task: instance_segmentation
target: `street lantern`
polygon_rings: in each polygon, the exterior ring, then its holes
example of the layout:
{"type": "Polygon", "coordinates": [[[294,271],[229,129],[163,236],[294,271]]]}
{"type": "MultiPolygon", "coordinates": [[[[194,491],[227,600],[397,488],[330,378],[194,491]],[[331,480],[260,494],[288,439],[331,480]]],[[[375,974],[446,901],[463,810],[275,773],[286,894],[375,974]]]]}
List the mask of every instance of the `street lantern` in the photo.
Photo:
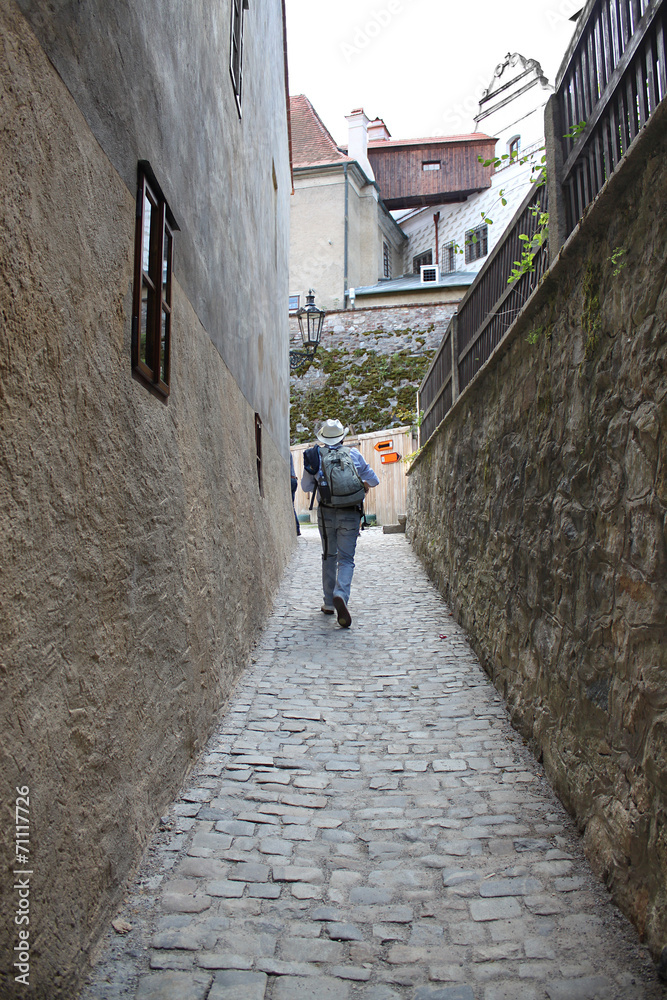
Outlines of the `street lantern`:
{"type": "Polygon", "coordinates": [[[313,289],[310,289],[306,299],[306,305],[297,311],[297,317],[304,351],[289,351],[290,363],[290,370],[293,371],[312,362],[320,342],[325,311],[315,306],[315,297],[313,289]]]}

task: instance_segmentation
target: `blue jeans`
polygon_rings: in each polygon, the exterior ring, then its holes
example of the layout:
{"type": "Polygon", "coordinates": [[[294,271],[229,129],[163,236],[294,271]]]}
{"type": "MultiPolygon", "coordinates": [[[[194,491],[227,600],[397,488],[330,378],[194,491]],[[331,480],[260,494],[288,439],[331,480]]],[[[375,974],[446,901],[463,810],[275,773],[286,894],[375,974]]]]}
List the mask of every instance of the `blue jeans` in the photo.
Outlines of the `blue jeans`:
{"type": "Polygon", "coordinates": [[[322,568],[322,579],[324,603],[332,607],[334,597],[341,597],[347,605],[349,600],[351,584],[354,568],[354,557],[360,525],[361,513],[355,509],[346,509],[318,506],[318,526],[323,545],[322,568]]]}

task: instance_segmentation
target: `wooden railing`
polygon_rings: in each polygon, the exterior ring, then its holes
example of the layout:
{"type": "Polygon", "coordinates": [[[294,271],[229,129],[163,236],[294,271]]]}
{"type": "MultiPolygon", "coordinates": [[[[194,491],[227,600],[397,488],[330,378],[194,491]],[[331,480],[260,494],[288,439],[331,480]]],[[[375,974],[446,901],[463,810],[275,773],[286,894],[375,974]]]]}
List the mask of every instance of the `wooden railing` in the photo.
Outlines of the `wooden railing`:
{"type": "Polygon", "coordinates": [[[545,123],[548,184],[531,189],[503,237],[462,300],[420,388],[418,404],[422,416],[420,438],[422,444],[428,440],[467,384],[471,381],[505,335],[548,267],[589,205],[593,201],[661,100],[667,95],[667,0],[589,0],[580,18],[553,95],[547,104],[545,123]],[[544,244],[534,258],[533,269],[509,284],[510,275],[523,250],[522,234],[531,238],[538,227],[536,212],[549,211],[549,245],[544,244]]]}
{"type": "Polygon", "coordinates": [[[451,407],[454,395],[452,377],[452,343],[453,321],[450,320],[446,333],[423,381],[418,394],[418,407],[422,417],[420,432],[420,441],[425,443],[451,407]]]}
{"type": "Polygon", "coordinates": [[[425,442],[447,413],[456,397],[477,373],[499,343],[548,267],[548,249],[546,243],[537,251],[533,261],[533,270],[526,271],[514,282],[507,282],[516,262],[520,261],[525,242],[519,238],[522,234],[530,238],[538,231],[539,214],[547,209],[547,187],[535,185],[528,193],[499,244],[495,247],[477,277],[460,303],[457,314],[451,320],[441,344],[419,390],[419,407],[422,414],[420,441],[425,442]]]}
{"type": "Polygon", "coordinates": [[[663,0],[596,0],[588,5],[577,26],[566,66],[557,82],[556,97],[563,163],[559,178],[565,203],[565,238],[571,233],[587,207],[594,199],[658,104],[667,95],[667,56],[665,42],[667,30],[667,3],[663,0]],[[582,122],[586,123],[582,133],[572,136],[573,131],[582,122]]]}

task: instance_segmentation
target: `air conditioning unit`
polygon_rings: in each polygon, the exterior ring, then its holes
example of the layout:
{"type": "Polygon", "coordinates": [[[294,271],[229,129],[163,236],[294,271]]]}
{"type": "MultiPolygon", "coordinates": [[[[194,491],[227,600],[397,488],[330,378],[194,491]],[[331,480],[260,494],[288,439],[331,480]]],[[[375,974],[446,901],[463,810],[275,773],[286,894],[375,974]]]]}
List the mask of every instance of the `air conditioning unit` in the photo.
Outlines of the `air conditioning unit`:
{"type": "Polygon", "coordinates": [[[439,265],[435,264],[423,265],[420,268],[420,279],[422,284],[427,284],[438,283],[440,280],[440,270],[439,265]]]}

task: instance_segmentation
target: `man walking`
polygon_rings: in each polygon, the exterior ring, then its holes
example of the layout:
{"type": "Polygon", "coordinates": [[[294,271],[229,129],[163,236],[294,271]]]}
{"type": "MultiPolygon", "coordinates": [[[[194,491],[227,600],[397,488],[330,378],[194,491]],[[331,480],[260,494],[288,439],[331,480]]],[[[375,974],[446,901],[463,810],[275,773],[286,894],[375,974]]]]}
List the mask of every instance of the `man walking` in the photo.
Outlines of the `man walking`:
{"type": "Polygon", "coordinates": [[[304,471],[301,482],[302,489],[308,494],[318,490],[318,523],[322,544],[322,574],[323,596],[322,613],[329,614],[337,613],[338,624],[345,628],[349,627],[352,619],[347,607],[354,568],[354,557],[362,513],[363,498],[369,489],[378,485],[379,478],[356,448],[346,448],[342,443],[349,430],[338,420],[326,419],[317,435],[319,446],[304,451],[304,471]]]}

